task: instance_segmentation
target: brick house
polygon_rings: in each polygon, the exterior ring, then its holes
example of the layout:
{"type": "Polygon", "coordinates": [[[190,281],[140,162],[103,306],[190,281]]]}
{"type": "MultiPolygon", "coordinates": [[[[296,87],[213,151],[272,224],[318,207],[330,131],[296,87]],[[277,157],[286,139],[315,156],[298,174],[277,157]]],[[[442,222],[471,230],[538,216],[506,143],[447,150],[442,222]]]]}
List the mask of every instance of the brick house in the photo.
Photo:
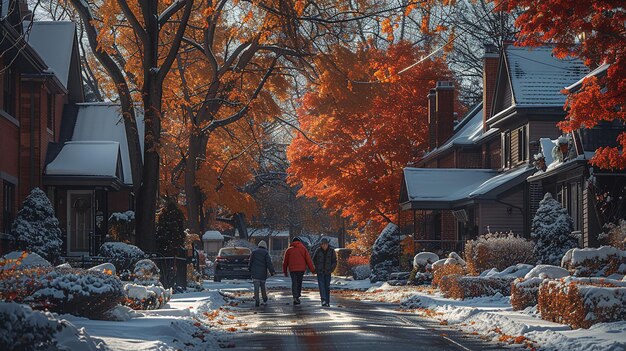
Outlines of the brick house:
{"type": "MultiPolygon", "coordinates": [[[[52,202],[62,230],[65,247],[62,255],[69,256],[95,255],[108,230],[108,220],[112,212],[124,212],[133,208],[132,179],[125,135],[119,106],[109,103],[85,103],[75,23],[65,21],[33,21],[24,0],[2,1],[8,8],[0,8],[4,18],[0,23],[3,39],[0,43],[3,92],[0,96],[0,197],[0,252],[10,250],[10,238],[8,233],[21,203],[34,187],[42,188],[52,202]]],[[[139,122],[141,135],[143,125],[139,122]]]]}
{"type": "Polygon", "coordinates": [[[555,124],[565,118],[563,88],[575,83],[589,71],[583,63],[575,59],[557,59],[551,55],[552,47],[548,46],[531,49],[505,44],[499,53],[494,47],[486,46],[484,55],[483,100],[456,123],[452,109],[453,94],[442,92],[453,90],[452,84],[440,81],[430,94],[429,116],[430,150],[417,165],[404,169],[401,189],[399,223],[405,234],[412,234],[420,248],[436,250],[460,250],[465,241],[488,231],[509,232],[529,236],[532,217],[543,192],[526,180],[537,171],[533,166],[533,155],[540,151],[539,138],[556,138],[562,134],[555,124]]]}

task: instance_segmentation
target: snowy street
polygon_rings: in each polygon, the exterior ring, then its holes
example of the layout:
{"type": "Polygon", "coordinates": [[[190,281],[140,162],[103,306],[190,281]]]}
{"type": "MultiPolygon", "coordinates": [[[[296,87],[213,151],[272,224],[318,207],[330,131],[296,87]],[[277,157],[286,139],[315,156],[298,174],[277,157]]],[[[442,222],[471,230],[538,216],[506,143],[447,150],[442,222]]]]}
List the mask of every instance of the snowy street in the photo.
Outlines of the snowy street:
{"type": "Polygon", "coordinates": [[[302,298],[302,305],[292,306],[290,290],[280,290],[271,292],[271,299],[268,304],[257,309],[252,308],[252,303],[248,303],[249,308],[241,308],[235,316],[249,324],[251,333],[239,334],[233,339],[235,349],[248,350],[359,350],[368,349],[401,350],[498,350],[502,348],[495,344],[489,344],[473,336],[468,336],[439,324],[435,321],[423,318],[411,313],[404,313],[394,310],[397,306],[385,303],[370,303],[339,297],[335,297],[330,308],[319,306],[319,294],[315,291],[307,291],[302,298]]]}

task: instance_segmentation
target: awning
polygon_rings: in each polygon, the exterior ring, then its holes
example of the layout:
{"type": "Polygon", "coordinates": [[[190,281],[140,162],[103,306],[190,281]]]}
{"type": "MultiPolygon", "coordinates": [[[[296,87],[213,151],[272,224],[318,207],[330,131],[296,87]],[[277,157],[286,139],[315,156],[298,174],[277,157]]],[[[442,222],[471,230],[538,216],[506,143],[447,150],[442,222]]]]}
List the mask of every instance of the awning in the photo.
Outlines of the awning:
{"type": "Polygon", "coordinates": [[[118,189],[122,183],[123,175],[119,146],[119,142],[86,142],[69,142],[65,143],[55,158],[46,167],[44,182],[51,185],[71,185],[73,184],[85,186],[89,185],[100,186],[109,184],[118,189]]]}
{"type": "Polygon", "coordinates": [[[405,168],[401,192],[400,205],[403,210],[416,209],[453,209],[467,203],[482,200],[495,200],[502,193],[524,182],[526,178],[533,172],[534,168],[529,166],[522,166],[505,172],[489,169],[448,169],[426,168],[405,168]]]}

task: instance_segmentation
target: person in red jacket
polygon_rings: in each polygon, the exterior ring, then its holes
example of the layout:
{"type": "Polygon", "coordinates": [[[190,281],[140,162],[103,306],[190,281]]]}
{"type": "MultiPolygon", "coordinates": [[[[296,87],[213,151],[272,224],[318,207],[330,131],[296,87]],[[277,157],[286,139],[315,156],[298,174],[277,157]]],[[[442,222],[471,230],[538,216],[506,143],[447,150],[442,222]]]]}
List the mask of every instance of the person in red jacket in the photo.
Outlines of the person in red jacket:
{"type": "Polygon", "coordinates": [[[292,292],[294,305],[300,304],[300,300],[303,278],[307,266],[312,273],[315,273],[315,269],[309,253],[307,249],[298,237],[295,237],[290,246],[285,253],[283,263],[283,271],[285,276],[287,277],[289,272],[292,282],[292,292]]]}

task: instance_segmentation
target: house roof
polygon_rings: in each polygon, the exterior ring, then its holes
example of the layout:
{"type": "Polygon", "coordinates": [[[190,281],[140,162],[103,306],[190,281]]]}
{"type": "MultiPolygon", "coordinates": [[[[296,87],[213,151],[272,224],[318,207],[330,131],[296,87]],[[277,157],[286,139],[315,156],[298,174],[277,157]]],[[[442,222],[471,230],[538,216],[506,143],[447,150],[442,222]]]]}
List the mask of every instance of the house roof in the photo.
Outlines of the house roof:
{"type": "Polygon", "coordinates": [[[210,231],[206,231],[202,236],[202,240],[204,241],[213,240],[224,240],[224,236],[218,231],[214,230],[208,230],[210,231]]]}
{"type": "Polygon", "coordinates": [[[523,166],[504,172],[488,169],[453,169],[431,168],[405,168],[402,193],[400,202],[404,209],[440,209],[453,208],[466,201],[497,199],[498,195],[519,184],[529,175],[533,168],[527,166],[523,166]]]}
{"type": "Polygon", "coordinates": [[[504,50],[515,105],[519,107],[536,107],[553,106],[562,107],[567,97],[560,91],[578,80],[586,74],[590,71],[579,58],[566,58],[560,59],[553,56],[553,46],[545,46],[533,48],[519,47],[512,45],[507,45],[504,50]]]}
{"type": "MultiPolygon", "coordinates": [[[[76,105],[78,108],[78,112],[71,141],[104,141],[117,142],[119,146],[124,177],[123,182],[128,185],[132,185],[132,173],[124,124],[121,116],[120,105],[109,103],[81,103],[76,105]]],[[[135,109],[140,143],[143,151],[144,128],[143,115],[139,109],[135,109]]]]}
{"type": "Polygon", "coordinates": [[[54,160],[49,163],[46,168],[46,175],[77,176],[98,176],[117,177],[121,176],[120,163],[120,143],[111,141],[72,141],[66,143],[54,160]]]}
{"type": "Polygon", "coordinates": [[[73,48],[75,37],[75,23],[68,21],[38,21],[32,22],[24,21],[27,42],[33,47],[42,58],[48,67],[50,72],[54,74],[59,80],[63,86],[67,89],[73,48]]]}

